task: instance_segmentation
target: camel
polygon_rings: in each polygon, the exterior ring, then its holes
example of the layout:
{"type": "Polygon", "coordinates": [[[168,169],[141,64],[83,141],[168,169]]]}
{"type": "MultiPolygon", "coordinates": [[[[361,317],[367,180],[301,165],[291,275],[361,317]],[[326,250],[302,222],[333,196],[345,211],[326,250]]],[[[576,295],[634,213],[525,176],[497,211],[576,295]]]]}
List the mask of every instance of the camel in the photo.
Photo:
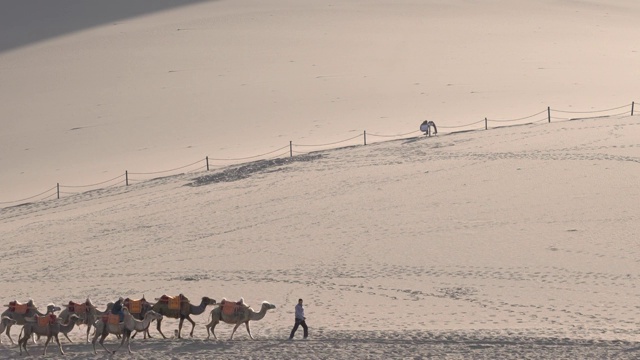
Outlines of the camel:
{"type": "Polygon", "coordinates": [[[15,344],[10,334],[10,329],[14,324],[21,325],[25,325],[26,321],[25,318],[31,318],[37,315],[42,316],[46,314],[50,314],[56,311],[60,311],[60,307],[58,307],[53,304],[49,304],[45,313],[40,312],[31,298],[27,303],[23,304],[14,301],[7,305],[8,309],[3,312],[0,316],[0,318],[8,317],[15,320],[15,324],[10,322],[6,324],[6,334],[9,338],[12,344],[15,344]]]}
{"type": "Polygon", "coordinates": [[[250,307],[244,303],[243,299],[236,303],[226,301],[223,299],[218,307],[214,308],[210,313],[210,322],[206,326],[208,335],[207,339],[210,339],[209,328],[215,339],[217,339],[214,331],[217,324],[221,321],[230,324],[235,324],[230,339],[231,341],[235,332],[240,325],[244,323],[251,339],[254,339],[251,333],[249,323],[251,320],[256,321],[263,319],[266,314],[267,310],[274,309],[277,307],[276,306],[266,301],[262,303],[260,312],[256,312],[250,307]]]}
{"type": "MultiPolygon", "coordinates": [[[[16,321],[17,320],[4,316],[6,317],[2,317],[0,323],[0,335],[3,333],[8,325],[8,324],[15,325],[16,321]]],[[[0,344],[2,343],[1,336],[0,338],[0,344]]]]}
{"type": "Polygon", "coordinates": [[[38,316],[31,318],[27,318],[19,337],[18,342],[21,356],[22,354],[22,348],[29,355],[26,344],[29,338],[34,334],[47,337],[44,347],[43,355],[46,355],[47,346],[52,337],[55,338],[62,356],[64,353],[59,340],[59,333],[66,334],[72,330],[76,324],[78,316],[74,314],[70,316],[69,321],[65,324],[61,324],[55,315],[51,314],[47,314],[42,317],[38,316]],[[42,319],[45,321],[41,323],[42,319]]]}
{"type": "MultiPolygon", "coordinates": [[[[59,317],[62,321],[67,321],[70,315],[74,313],[79,316],[78,325],[84,324],[87,325],[86,338],[86,342],[89,342],[90,331],[94,323],[98,319],[104,314],[110,313],[111,307],[113,306],[113,302],[109,302],[105,311],[100,311],[93,304],[88,297],[84,303],[76,303],[70,302],[64,305],[65,309],[60,312],[59,317]]],[[[65,335],[70,342],[72,342],[69,338],[65,335]]]]}
{"type": "MultiPolygon", "coordinates": [[[[147,312],[151,310],[154,304],[147,301],[143,294],[143,298],[137,300],[128,298],[124,299],[123,305],[128,308],[131,314],[135,319],[139,320],[143,320],[144,316],[147,312]]],[[[145,340],[147,337],[152,338],[149,332],[149,328],[146,328],[143,333],[145,340]]],[[[135,338],[137,331],[130,337],[135,338]]]]}
{"type": "MultiPolygon", "coordinates": [[[[168,302],[164,301],[165,297],[164,296],[155,300],[159,300],[153,305],[152,310],[153,310],[165,316],[165,317],[179,319],[178,338],[181,338],[181,331],[184,319],[187,319],[192,324],[192,328],[190,332],[190,336],[193,337],[193,332],[195,328],[195,322],[191,319],[190,315],[199,315],[203,313],[208,305],[215,305],[216,301],[208,297],[203,297],[200,305],[195,306],[189,303],[189,300],[181,294],[177,297],[180,299],[180,304],[179,309],[170,309],[168,302]]],[[[161,320],[158,320],[157,327],[158,332],[166,339],[167,338],[161,331],[161,320]]]]}
{"type": "Polygon", "coordinates": [[[93,346],[94,354],[97,354],[95,343],[99,336],[100,338],[99,343],[108,353],[115,354],[123,345],[126,341],[129,354],[132,353],[130,346],[131,333],[134,331],[143,331],[149,327],[150,323],[154,320],[161,321],[164,316],[152,310],[147,312],[142,320],[137,320],[130,314],[128,309],[124,306],[123,310],[124,314],[124,321],[117,324],[105,323],[101,318],[97,320],[94,325],[96,329],[92,342],[93,346]],[[119,347],[112,352],[107,349],[103,343],[105,338],[110,334],[122,335],[122,339],[119,347]]]}

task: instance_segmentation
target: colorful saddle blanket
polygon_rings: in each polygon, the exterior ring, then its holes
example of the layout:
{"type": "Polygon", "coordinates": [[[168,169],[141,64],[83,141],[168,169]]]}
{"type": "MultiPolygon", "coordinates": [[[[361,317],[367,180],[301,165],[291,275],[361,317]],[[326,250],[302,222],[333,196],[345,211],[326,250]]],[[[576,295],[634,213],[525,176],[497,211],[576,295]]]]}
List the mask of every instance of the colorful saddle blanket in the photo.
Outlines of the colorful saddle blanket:
{"type": "Polygon", "coordinates": [[[69,312],[79,314],[84,314],[88,312],[89,308],[86,303],[76,303],[72,301],[69,301],[69,303],[67,307],[69,311],[69,312]]]}
{"type": "Polygon", "coordinates": [[[9,312],[13,312],[17,314],[25,314],[28,312],[29,308],[29,304],[27,303],[20,303],[16,301],[11,301],[8,306],[8,308],[9,312]]]}
{"type": "Polygon", "coordinates": [[[155,299],[162,303],[167,303],[170,310],[180,310],[182,302],[183,303],[188,303],[189,301],[184,295],[180,294],[181,295],[175,296],[162,295],[159,299],[155,299]]]}
{"type": "Polygon", "coordinates": [[[243,301],[236,302],[230,301],[222,300],[220,304],[222,311],[223,314],[231,316],[236,315],[245,307],[243,301]]]}
{"type": "Polygon", "coordinates": [[[40,316],[36,315],[36,317],[38,325],[42,327],[50,325],[55,323],[58,317],[54,314],[47,314],[49,315],[40,316]]]}
{"type": "Polygon", "coordinates": [[[123,305],[128,309],[131,314],[140,314],[142,311],[142,307],[145,302],[146,304],[146,300],[144,298],[135,300],[128,298],[124,300],[124,304],[123,305]]]}
{"type": "Polygon", "coordinates": [[[101,318],[102,322],[105,323],[109,324],[116,325],[120,323],[120,315],[116,314],[103,314],[101,318]]]}

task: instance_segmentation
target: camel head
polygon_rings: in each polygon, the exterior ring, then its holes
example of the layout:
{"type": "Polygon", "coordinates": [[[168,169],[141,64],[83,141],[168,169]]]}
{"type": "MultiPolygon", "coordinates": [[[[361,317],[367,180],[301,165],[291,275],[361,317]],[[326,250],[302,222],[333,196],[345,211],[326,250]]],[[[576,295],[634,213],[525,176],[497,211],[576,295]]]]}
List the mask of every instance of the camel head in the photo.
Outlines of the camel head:
{"type": "Polygon", "coordinates": [[[48,314],[56,312],[61,310],[61,308],[52,303],[47,305],[47,309],[46,313],[48,314]]]}
{"type": "Polygon", "coordinates": [[[163,315],[155,311],[151,310],[150,310],[146,313],[145,314],[145,318],[149,317],[150,318],[153,320],[155,320],[159,321],[163,319],[163,315]]]}
{"type": "Polygon", "coordinates": [[[276,307],[277,306],[266,301],[263,301],[261,306],[264,308],[266,308],[268,310],[275,309],[276,307]]]}
{"type": "Polygon", "coordinates": [[[203,296],[203,303],[207,305],[214,305],[216,304],[216,300],[205,296],[204,298],[203,296]]]}

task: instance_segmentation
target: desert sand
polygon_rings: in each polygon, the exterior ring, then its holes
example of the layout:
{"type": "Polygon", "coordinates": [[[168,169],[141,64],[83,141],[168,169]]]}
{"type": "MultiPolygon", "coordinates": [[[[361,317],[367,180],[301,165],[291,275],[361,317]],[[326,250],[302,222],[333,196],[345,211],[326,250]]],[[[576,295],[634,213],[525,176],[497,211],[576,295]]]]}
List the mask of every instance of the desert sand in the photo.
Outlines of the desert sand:
{"type": "MultiPolygon", "coordinates": [[[[480,4],[458,1],[266,2],[248,1],[193,1],[181,7],[168,0],[146,8],[115,1],[112,12],[70,1],[10,3],[8,14],[32,14],[34,22],[4,21],[0,39],[0,106],[3,110],[0,144],[0,233],[2,237],[0,302],[33,300],[41,307],[89,298],[100,308],[117,298],[184,294],[196,302],[203,296],[245,301],[257,309],[264,300],[278,307],[251,325],[254,341],[240,328],[230,342],[231,324],[216,327],[217,340],[207,340],[205,327],[211,307],[197,317],[194,338],[174,339],[133,339],[131,358],[238,358],[279,359],[424,358],[461,359],[534,358],[538,359],[637,358],[640,353],[639,270],[637,252],[640,161],[640,117],[631,115],[631,102],[637,100],[638,28],[639,4],[632,1],[490,1],[480,4]],[[297,298],[304,298],[311,339],[287,341],[297,298]],[[60,198],[30,198],[58,183],[68,186],[60,198]],[[425,118],[437,122],[439,134],[428,138],[416,130],[425,118]],[[124,170],[138,174],[128,187],[120,182],[124,170]],[[58,25],[81,15],[84,21],[68,27],[58,25]],[[204,156],[211,157],[211,170],[202,169],[204,156]],[[296,144],[294,156],[289,158],[289,142],[296,144]]],[[[94,357],[81,327],[62,340],[67,359],[94,357]]],[[[19,358],[18,350],[3,333],[0,358],[19,358]]],[[[178,321],[165,318],[162,331],[172,335],[178,321]]],[[[33,355],[42,353],[42,342],[30,346],[33,355]]],[[[117,340],[110,337],[106,346],[116,348],[117,340]]],[[[11,333],[16,341],[19,325],[11,333]]]]}

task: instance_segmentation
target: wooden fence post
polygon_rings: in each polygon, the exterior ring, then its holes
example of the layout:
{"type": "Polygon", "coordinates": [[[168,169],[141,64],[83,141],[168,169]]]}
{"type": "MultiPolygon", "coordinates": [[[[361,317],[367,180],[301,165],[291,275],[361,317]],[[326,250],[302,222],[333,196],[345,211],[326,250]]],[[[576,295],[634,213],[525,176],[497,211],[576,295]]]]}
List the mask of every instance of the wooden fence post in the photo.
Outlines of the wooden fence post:
{"type": "Polygon", "coordinates": [[[125,180],[126,186],[129,186],[128,175],[128,171],[125,171],[125,180]]]}
{"type": "Polygon", "coordinates": [[[206,157],[206,168],[208,172],[209,170],[209,160],[207,155],[206,157]]]}
{"type": "Polygon", "coordinates": [[[58,182],[57,185],[57,199],[60,199],[60,186],[58,182]]]}
{"type": "Polygon", "coordinates": [[[634,103],[636,102],[632,101],[631,112],[631,116],[633,116],[634,112],[634,103]]]}
{"type": "Polygon", "coordinates": [[[364,145],[366,146],[367,145],[366,138],[366,130],[364,130],[364,145]]]}
{"type": "Polygon", "coordinates": [[[488,121],[486,117],[485,118],[485,130],[489,129],[488,128],[488,121]]]}
{"type": "Polygon", "coordinates": [[[552,122],[551,121],[550,111],[550,107],[548,107],[548,123],[552,122]]]}
{"type": "Polygon", "coordinates": [[[290,158],[292,158],[292,141],[290,141],[290,158]]]}

